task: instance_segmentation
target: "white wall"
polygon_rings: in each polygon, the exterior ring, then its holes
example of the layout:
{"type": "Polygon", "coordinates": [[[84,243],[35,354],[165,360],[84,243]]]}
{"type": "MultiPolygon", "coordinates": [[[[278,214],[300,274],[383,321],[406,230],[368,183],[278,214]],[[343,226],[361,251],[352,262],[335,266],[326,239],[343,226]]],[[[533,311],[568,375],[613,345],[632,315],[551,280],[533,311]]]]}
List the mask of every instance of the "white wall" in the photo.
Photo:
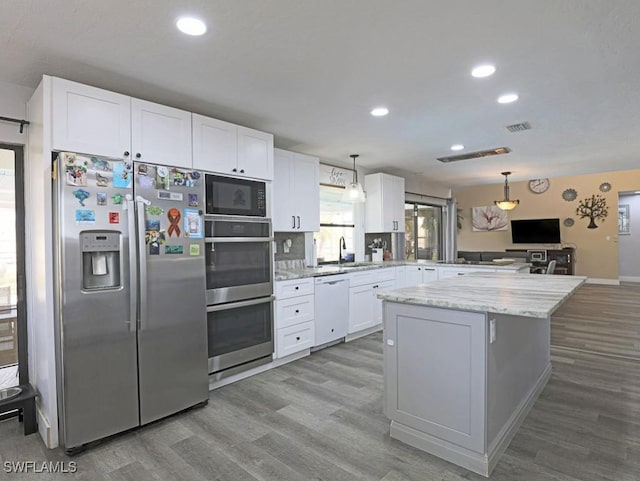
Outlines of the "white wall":
{"type": "MultiPolygon", "coordinates": [[[[33,89],[0,81],[0,116],[22,119],[27,119],[27,110],[26,103],[33,93],[33,89]]],[[[28,137],[28,126],[25,126],[23,135],[19,133],[19,124],[0,121],[0,143],[26,145],[28,137]]]]}
{"type": "Polygon", "coordinates": [[[626,195],[620,194],[618,205],[629,205],[630,215],[630,235],[618,235],[619,262],[619,274],[620,280],[627,281],[640,282],[640,257],[638,253],[640,249],[640,194],[626,195]]]}

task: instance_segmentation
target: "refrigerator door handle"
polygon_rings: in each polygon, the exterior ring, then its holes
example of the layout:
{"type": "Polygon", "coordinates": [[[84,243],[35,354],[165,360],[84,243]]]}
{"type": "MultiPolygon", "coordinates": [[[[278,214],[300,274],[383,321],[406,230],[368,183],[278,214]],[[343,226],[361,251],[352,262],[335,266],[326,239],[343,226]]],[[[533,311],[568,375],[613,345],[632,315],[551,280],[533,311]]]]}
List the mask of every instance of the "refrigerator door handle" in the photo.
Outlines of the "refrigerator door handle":
{"type": "Polygon", "coordinates": [[[136,254],[137,250],[136,233],[135,203],[131,194],[126,194],[124,207],[127,212],[129,264],[129,280],[130,284],[129,289],[129,319],[127,322],[130,332],[135,332],[137,328],[137,307],[136,303],[137,293],[137,275],[136,254]]]}
{"type": "Polygon", "coordinates": [[[136,196],[137,232],[137,251],[139,270],[139,307],[138,328],[141,330],[145,329],[147,322],[147,277],[145,229],[145,206],[151,205],[150,201],[140,196],[136,196]]]}

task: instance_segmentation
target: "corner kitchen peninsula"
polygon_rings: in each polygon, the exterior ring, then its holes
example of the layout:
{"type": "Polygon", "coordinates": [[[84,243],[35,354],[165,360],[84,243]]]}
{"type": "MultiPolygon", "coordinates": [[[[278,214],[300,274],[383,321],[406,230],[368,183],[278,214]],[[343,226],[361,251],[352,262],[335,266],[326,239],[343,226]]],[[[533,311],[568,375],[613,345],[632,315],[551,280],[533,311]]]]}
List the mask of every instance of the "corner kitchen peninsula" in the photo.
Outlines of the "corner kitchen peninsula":
{"type": "Polygon", "coordinates": [[[413,446],[484,476],[489,476],[551,375],[550,348],[550,318],[552,313],[584,283],[585,277],[567,276],[485,273],[477,272],[416,286],[381,293],[377,296],[384,301],[384,360],[385,414],[391,421],[390,436],[413,446]]]}

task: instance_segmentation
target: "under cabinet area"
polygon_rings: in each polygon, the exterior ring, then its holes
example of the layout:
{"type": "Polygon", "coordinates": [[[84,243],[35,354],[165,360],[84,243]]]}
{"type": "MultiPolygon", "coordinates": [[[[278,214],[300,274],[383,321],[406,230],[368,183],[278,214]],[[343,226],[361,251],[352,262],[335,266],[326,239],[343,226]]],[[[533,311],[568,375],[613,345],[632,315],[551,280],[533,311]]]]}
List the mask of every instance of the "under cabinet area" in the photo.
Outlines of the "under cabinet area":
{"type": "Polygon", "coordinates": [[[273,231],[284,232],[298,231],[303,232],[311,232],[320,230],[319,173],[319,158],[279,149],[274,149],[273,211],[273,231]]]}
{"type": "Polygon", "coordinates": [[[315,308],[314,287],[314,278],[303,278],[286,281],[276,281],[275,286],[276,299],[274,303],[275,313],[275,358],[282,358],[311,348],[314,344],[314,312],[315,308]]]}
{"type": "Polygon", "coordinates": [[[268,180],[273,179],[273,135],[198,114],[193,114],[192,126],[193,132],[193,164],[195,169],[235,176],[240,176],[268,180]]]}

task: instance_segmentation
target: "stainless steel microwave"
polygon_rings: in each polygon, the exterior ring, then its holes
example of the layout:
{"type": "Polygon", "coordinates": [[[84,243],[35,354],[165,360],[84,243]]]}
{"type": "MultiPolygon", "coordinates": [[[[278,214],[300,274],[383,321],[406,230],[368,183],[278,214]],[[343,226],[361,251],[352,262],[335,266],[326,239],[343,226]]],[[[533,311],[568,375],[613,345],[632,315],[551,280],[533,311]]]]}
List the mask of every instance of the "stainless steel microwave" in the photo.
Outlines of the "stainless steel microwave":
{"type": "Polygon", "coordinates": [[[266,217],[267,213],[266,188],[266,183],[261,181],[235,178],[206,174],[205,179],[206,215],[224,215],[245,216],[266,217]]]}

